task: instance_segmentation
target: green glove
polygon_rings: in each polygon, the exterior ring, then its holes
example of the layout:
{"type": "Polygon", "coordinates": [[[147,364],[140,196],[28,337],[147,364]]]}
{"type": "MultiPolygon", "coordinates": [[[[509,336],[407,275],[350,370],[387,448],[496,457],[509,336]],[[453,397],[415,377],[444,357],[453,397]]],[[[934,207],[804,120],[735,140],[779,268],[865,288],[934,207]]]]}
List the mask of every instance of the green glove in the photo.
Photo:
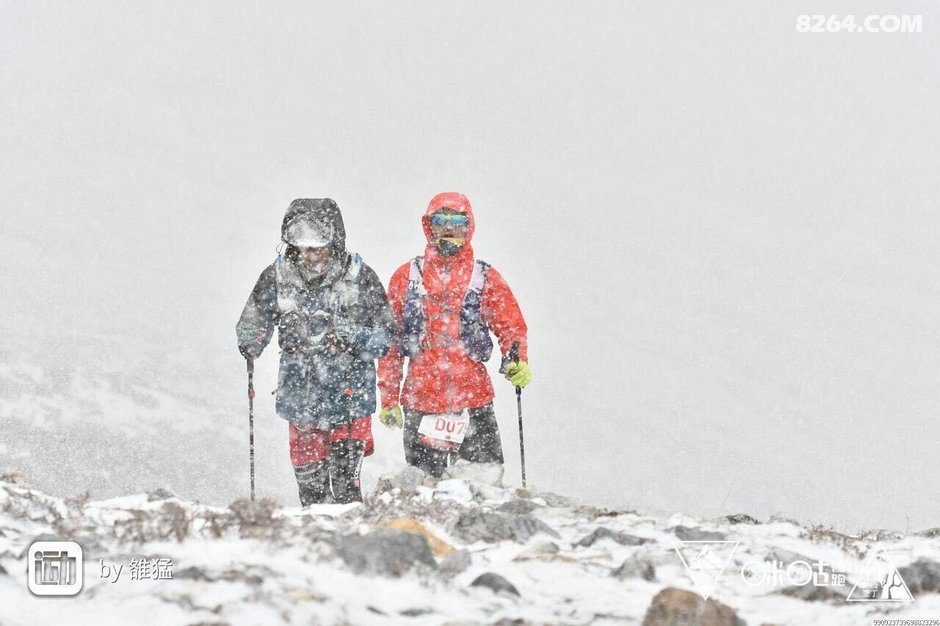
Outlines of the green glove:
{"type": "Polygon", "coordinates": [[[532,381],[532,376],[530,368],[525,361],[509,362],[506,368],[506,377],[514,386],[522,388],[526,387],[532,381]]]}
{"type": "Polygon", "coordinates": [[[396,407],[382,409],[379,414],[378,418],[381,423],[388,428],[402,428],[404,419],[403,412],[401,406],[394,406],[396,407]]]}

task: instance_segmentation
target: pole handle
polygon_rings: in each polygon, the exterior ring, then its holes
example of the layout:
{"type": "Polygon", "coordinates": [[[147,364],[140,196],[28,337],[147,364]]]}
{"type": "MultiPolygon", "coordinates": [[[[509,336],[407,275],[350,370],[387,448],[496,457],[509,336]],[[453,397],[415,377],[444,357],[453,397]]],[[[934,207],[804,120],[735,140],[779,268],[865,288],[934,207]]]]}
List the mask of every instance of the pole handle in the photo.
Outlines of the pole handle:
{"type": "MultiPolygon", "coordinates": [[[[519,352],[520,348],[520,343],[517,341],[512,344],[510,349],[508,357],[510,361],[517,364],[520,360],[519,352]]],[[[522,388],[516,385],[515,389],[517,398],[521,398],[522,388]]]]}

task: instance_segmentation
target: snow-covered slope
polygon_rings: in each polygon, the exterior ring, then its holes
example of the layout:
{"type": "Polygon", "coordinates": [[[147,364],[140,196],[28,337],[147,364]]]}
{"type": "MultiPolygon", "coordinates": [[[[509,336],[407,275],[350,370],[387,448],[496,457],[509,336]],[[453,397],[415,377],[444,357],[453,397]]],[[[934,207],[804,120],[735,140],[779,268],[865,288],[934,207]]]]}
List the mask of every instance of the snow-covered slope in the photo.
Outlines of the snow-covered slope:
{"type": "MultiPolygon", "coordinates": [[[[67,497],[89,493],[96,499],[166,487],[186,499],[222,505],[248,494],[249,445],[245,365],[232,346],[227,360],[212,359],[194,346],[172,345],[119,334],[62,333],[54,346],[33,346],[28,338],[41,331],[34,325],[7,338],[0,351],[0,471],[21,471],[39,488],[67,497]]],[[[287,423],[275,415],[272,391],[276,387],[277,353],[274,349],[265,354],[255,374],[255,456],[258,493],[284,505],[297,502],[296,486],[288,455],[287,423]]],[[[381,474],[401,465],[401,435],[378,426],[374,429],[377,442],[376,453],[364,463],[363,477],[370,490],[381,474]]]]}
{"type": "Polygon", "coordinates": [[[0,467],[14,467],[29,475],[36,485],[69,496],[89,491],[97,498],[163,486],[194,499],[217,489],[223,503],[237,497],[231,476],[235,459],[247,459],[247,427],[226,404],[226,399],[199,360],[184,349],[167,350],[165,346],[125,337],[62,334],[56,350],[32,350],[27,346],[5,349],[0,362],[0,422],[5,434],[0,444],[0,467]]]}
{"type": "Polygon", "coordinates": [[[5,476],[0,488],[0,624],[11,626],[67,622],[77,624],[476,624],[741,624],[866,624],[878,616],[940,618],[940,540],[935,532],[909,536],[881,533],[852,537],[783,520],[761,523],[744,516],[704,521],[678,515],[666,518],[580,505],[555,495],[503,488],[497,468],[458,465],[446,479],[434,483],[410,468],[382,478],[364,505],[324,505],[306,509],[277,507],[269,501],[237,501],[227,508],[201,505],[161,492],[95,501],[59,498],[30,488],[21,476],[5,476]],[[84,588],[75,598],[34,598],[26,588],[27,548],[34,540],[76,540],[84,549],[84,588]],[[824,562],[826,571],[848,576],[843,587],[746,583],[739,573],[747,564],[793,561],[824,562]],[[844,602],[854,583],[862,579],[873,554],[888,554],[915,597],[914,602],[844,602]],[[700,584],[707,584],[709,561],[727,559],[707,603],[675,589],[699,590],[678,554],[684,554],[700,584]],[[173,578],[132,580],[130,571],[135,559],[171,559],[173,578]],[[677,618],[685,606],[699,607],[700,621],[677,618]],[[705,558],[697,565],[688,549],[705,558]],[[115,581],[114,570],[119,564],[124,571],[115,581]]]}

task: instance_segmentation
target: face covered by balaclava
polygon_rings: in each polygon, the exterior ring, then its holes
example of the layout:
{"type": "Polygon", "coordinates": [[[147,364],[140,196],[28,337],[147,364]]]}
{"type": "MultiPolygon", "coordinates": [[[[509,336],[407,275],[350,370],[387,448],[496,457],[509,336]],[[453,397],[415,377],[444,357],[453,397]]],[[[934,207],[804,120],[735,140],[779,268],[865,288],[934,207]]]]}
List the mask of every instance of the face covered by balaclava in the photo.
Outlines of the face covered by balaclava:
{"type": "Polygon", "coordinates": [[[333,257],[333,251],[331,247],[327,246],[325,247],[309,247],[297,248],[294,253],[299,271],[305,280],[310,281],[321,277],[326,274],[330,267],[333,257]]]}

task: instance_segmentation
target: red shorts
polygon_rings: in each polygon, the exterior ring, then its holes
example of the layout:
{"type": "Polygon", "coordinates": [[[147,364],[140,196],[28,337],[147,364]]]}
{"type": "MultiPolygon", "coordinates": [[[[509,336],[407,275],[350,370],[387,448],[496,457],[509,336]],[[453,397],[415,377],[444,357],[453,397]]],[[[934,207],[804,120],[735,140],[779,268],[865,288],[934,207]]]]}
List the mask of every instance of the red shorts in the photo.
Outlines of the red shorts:
{"type": "MultiPolygon", "coordinates": [[[[296,427],[292,421],[289,425],[289,435],[290,457],[293,466],[305,465],[309,463],[324,460],[329,456],[330,443],[350,437],[350,428],[345,425],[335,427],[330,430],[320,430],[313,427],[296,427]]],[[[364,456],[370,456],[374,450],[374,441],[371,429],[371,416],[357,418],[352,421],[351,435],[353,439],[364,441],[364,456]]]]}

